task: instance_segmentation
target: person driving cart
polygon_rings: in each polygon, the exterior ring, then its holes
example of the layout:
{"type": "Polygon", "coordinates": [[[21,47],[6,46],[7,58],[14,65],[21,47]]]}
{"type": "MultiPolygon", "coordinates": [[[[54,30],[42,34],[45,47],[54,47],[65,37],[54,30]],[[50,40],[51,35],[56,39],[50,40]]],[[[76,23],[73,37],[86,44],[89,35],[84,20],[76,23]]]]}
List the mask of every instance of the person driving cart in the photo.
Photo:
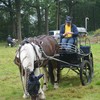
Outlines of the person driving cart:
{"type": "Polygon", "coordinates": [[[76,25],[74,24],[72,24],[72,17],[68,16],[67,15],[65,22],[65,24],[62,24],[60,28],[60,33],[61,41],[60,39],[61,46],[62,48],[67,49],[71,49],[71,44],[74,44],[75,40],[76,39],[77,39],[78,34],[78,30],[76,25]],[[66,45],[66,43],[67,43],[67,44],[66,45]]]}

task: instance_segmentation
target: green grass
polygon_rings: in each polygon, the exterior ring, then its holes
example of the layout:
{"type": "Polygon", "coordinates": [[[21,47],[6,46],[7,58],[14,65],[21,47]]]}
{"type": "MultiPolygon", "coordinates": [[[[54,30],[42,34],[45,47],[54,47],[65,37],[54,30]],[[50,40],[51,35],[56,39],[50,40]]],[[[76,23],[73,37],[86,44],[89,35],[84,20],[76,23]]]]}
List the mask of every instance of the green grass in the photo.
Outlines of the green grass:
{"type": "MultiPolygon", "coordinates": [[[[52,85],[49,82],[49,88],[47,92],[45,92],[47,100],[100,100],[100,44],[94,44],[92,45],[92,49],[94,60],[94,76],[92,81],[91,84],[90,84],[86,86],[82,86],[80,80],[79,76],[75,73],[72,71],[71,71],[68,73],[67,74],[68,69],[63,69],[61,73],[62,73],[61,79],[59,85],[59,89],[55,90],[54,90],[52,85]]],[[[18,68],[13,62],[15,55],[16,50],[17,48],[15,47],[11,48],[9,47],[5,48],[5,44],[1,43],[0,44],[0,100],[25,100],[22,97],[23,93],[22,86],[19,75],[19,71],[18,68]]]]}

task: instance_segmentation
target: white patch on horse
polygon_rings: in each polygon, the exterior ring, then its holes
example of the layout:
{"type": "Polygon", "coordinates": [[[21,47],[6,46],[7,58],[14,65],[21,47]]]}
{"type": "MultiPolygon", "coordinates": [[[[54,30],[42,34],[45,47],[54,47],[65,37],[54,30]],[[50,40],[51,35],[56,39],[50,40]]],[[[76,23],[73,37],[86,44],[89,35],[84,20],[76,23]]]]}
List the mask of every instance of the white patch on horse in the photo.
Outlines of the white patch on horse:
{"type": "Polygon", "coordinates": [[[24,68],[29,68],[30,72],[32,72],[34,68],[34,62],[36,59],[36,55],[34,50],[33,49],[32,45],[30,44],[25,44],[21,47],[20,52],[20,59],[22,63],[23,68],[26,69],[24,68]]]}

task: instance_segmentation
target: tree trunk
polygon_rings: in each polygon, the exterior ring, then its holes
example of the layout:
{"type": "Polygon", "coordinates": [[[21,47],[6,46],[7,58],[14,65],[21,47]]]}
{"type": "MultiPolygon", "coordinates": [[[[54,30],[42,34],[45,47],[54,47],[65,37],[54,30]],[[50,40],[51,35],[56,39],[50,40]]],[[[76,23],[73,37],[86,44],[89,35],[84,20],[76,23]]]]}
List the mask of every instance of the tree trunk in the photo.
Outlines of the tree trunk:
{"type": "Polygon", "coordinates": [[[56,28],[58,31],[58,20],[59,18],[58,19],[59,15],[59,4],[58,6],[59,2],[58,0],[56,3],[56,28]]]}
{"type": "Polygon", "coordinates": [[[16,36],[15,32],[16,33],[15,29],[15,25],[14,12],[12,5],[11,1],[12,2],[11,0],[8,0],[8,5],[7,6],[9,10],[10,20],[9,24],[10,28],[10,32],[11,36],[15,37],[16,36]]]}
{"type": "Polygon", "coordinates": [[[59,30],[60,24],[60,16],[61,18],[60,13],[60,1],[56,1],[56,20],[57,18],[56,23],[56,29],[59,30]]]}
{"type": "Polygon", "coordinates": [[[21,13],[20,12],[21,0],[15,0],[16,8],[16,19],[17,23],[16,21],[17,25],[17,35],[19,42],[22,40],[21,29],[21,13]]]}
{"type": "Polygon", "coordinates": [[[49,34],[48,21],[48,7],[49,6],[45,7],[45,33],[48,34],[49,34]]]}
{"type": "Polygon", "coordinates": [[[37,8],[36,6],[37,13],[38,23],[37,27],[38,26],[37,30],[38,28],[38,33],[36,34],[41,34],[41,20],[40,7],[39,2],[40,1],[36,0],[37,8]]]}

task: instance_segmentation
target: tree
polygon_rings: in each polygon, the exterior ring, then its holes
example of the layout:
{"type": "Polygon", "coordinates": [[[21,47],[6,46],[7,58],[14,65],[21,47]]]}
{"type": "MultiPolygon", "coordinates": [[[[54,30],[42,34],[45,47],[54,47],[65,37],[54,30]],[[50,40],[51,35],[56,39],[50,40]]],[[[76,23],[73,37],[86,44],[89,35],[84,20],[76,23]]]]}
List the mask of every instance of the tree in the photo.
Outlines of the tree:
{"type": "Polygon", "coordinates": [[[0,0],[0,2],[3,4],[0,6],[1,10],[2,10],[6,12],[9,12],[9,16],[11,16],[7,18],[11,19],[9,21],[9,27],[10,25],[9,29],[9,32],[14,38],[15,34],[14,35],[15,31],[15,21],[14,17],[15,11],[13,10],[14,8],[14,2],[11,0],[0,0]]]}
{"type": "Polygon", "coordinates": [[[0,37],[3,37],[0,39],[5,39],[9,33],[12,36],[17,38],[21,41],[22,38],[25,37],[33,36],[43,34],[48,34],[48,31],[51,30],[59,29],[60,25],[65,22],[66,16],[67,15],[71,15],[73,18],[73,22],[78,26],[84,27],[85,17],[89,17],[88,26],[88,30],[94,30],[100,27],[100,16],[99,12],[100,10],[100,6],[99,8],[100,2],[97,0],[0,0],[0,20],[1,18],[0,27],[0,37]]]}
{"type": "Polygon", "coordinates": [[[22,40],[21,29],[21,12],[20,14],[21,8],[20,10],[21,6],[21,0],[15,0],[16,10],[16,16],[17,28],[17,32],[18,40],[21,41],[22,40]]]}

